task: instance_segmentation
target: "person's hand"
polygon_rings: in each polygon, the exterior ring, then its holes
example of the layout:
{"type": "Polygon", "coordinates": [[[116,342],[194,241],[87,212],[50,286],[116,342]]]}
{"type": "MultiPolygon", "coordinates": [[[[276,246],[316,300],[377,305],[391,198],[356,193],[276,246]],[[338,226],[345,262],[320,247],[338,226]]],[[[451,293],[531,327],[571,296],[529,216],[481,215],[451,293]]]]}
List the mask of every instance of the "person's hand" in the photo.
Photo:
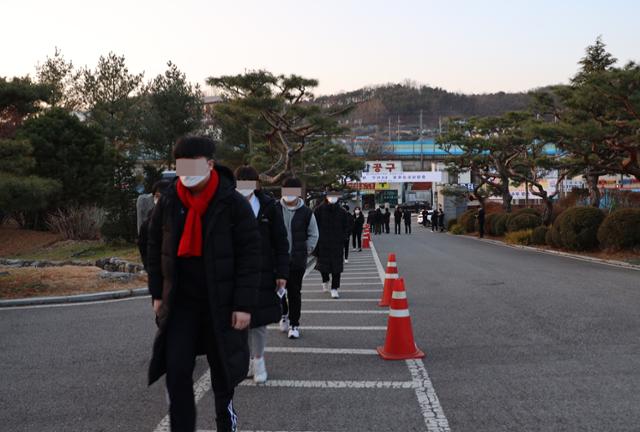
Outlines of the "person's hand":
{"type": "Polygon", "coordinates": [[[249,326],[251,317],[249,313],[237,311],[232,313],[232,320],[231,325],[234,329],[239,330],[244,330],[249,326]]]}
{"type": "Polygon", "coordinates": [[[159,312],[162,306],[162,299],[154,299],[153,302],[153,309],[157,317],[159,314],[159,312]]]}
{"type": "Polygon", "coordinates": [[[286,279],[276,279],[276,290],[278,290],[281,288],[285,288],[286,286],[286,279]]]}

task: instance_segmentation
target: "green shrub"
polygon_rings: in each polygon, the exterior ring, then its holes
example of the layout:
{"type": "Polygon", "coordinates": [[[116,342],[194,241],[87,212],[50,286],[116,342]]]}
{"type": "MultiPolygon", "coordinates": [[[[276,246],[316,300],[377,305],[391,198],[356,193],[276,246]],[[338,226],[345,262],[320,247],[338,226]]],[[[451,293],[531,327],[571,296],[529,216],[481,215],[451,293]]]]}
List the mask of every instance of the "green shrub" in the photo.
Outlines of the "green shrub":
{"type": "Polygon", "coordinates": [[[449,231],[451,230],[453,226],[457,224],[457,219],[455,218],[451,219],[447,222],[447,230],[449,231]]]}
{"type": "Polygon", "coordinates": [[[622,249],[630,249],[640,246],[640,209],[630,209],[621,209],[614,212],[607,216],[601,225],[598,230],[597,237],[602,248],[617,250],[622,249]]]}
{"type": "Polygon", "coordinates": [[[462,225],[458,224],[456,224],[452,226],[452,227],[448,229],[450,233],[454,234],[455,235],[460,235],[465,234],[465,229],[462,225]]]}
{"type": "Polygon", "coordinates": [[[474,209],[469,209],[462,214],[458,219],[458,223],[457,224],[464,228],[466,232],[470,233],[475,231],[475,217],[478,212],[474,209]]]}
{"type": "Polygon", "coordinates": [[[494,220],[493,231],[495,236],[504,236],[507,231],[507,225],[512,215],[508,213],[504,213],[506,214],[502,214],[494,220]]]}
{"type": "Polygon", "coordinates": [[[516,231],[507,233],[505,237],[505,241],[510,244],[527,245],[531,244],[533,231],[532,229],[528,229],[524,230],[516,231]]]}
{"type": "Polygon", "coordinates": [[[494,225],[496,218],[497,218],[503,214],[500,213],[492,213],[485,216],[485,233],[489,235],[495,235],[494,230],[494,225]]]}
{"type": "Polygon", "coordinates": [[[514,215],[528,214],[540,217],[542,216],[541,212],[539,210],[532,208],[522,208],[514,211],[513,214],[514,215]]]}
{"type": "Polygon", "coordinates": [[[546,238],[549,233],[549,229],[545,226],[539,226],[535,228],[534,227],[533,232],[531,238],[531,243],[535,245],[543,245],[547,244],[546,238]]]}
{"type": "MultiPolygon", "coordinates": [[[[573,207],[563,212],[555,224],[557,227],[559,235],[559,244],[567,249],[579,251],[592,249],[598,246],[598,240],[597,236],[598,230],[603,221],[605,216],[601,210],[591,207],[573,207]]],[[[554,244],[556,240],[554,237],[554,244]]]]}
{"type": "Polygon", "coordinates": [[[507,231],[512,232],[535,228],[541,225],[542,221],[539,215],[534,214],[527,212],[524,212],[516,214],[509,218],[507,225],[507,231]]]}

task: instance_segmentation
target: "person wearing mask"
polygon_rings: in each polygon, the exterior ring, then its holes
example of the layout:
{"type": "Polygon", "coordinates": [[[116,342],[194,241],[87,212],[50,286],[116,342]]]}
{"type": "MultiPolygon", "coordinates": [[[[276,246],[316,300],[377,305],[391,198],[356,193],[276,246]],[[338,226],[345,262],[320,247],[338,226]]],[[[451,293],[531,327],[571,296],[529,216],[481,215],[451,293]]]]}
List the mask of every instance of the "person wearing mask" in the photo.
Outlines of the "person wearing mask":
{"type": "Polygon", "coordinates": [[[438,230],[439,212],[437,208],[435,209],[434,209],[431,220],[431,228],[432,232],[434,232],[438,230]]]}
{"type": "Polygon", "coordinates": [[[268,377],[264,355],[265,350],[268,324],[277,323],[282,316],[281,301],[289,274],[289,248],[286,231],[281,210],[276,206],[276,200],[261,191],[258,172],[253,167],[246,165],[236,169],[237,190],[247,199],[257,220],[262,242],[261,253],[261,278],[256,305],[253,309],[249,334],[250,361],[248,376],[253,378],[255,383],[265,383],[268,377]]]}
{"type": "Polygon", "coordinates": [[[389,210],[389,208],[385,208],[385,211],[383,215],[384,225],[384,232],[387,234],[391,233],[390,232],[390,222],[391,214],[389,210]]]}
{"type": "Polygon", "coordinates": [[[370,208],[367,212],[367,219],[366,219],[368,226],[369,224],[369,229],[371,233],[375,233],[375,210],[371,209],[370,208]]]}
{"type": "Polygon", "coordinates": [[[381,210],[379,206],[376,209],[374,218],[375,222],[375,234],[378,235],[382,234],[382,232],[384,221],[384,217],[381,210]]]}
{"type": "Polygon", "coordinates": [[[438,214],[438,223],[440,230],[440,232],[444,232],[445,227],[444,226],[444,219],[445,215],[442,207],[440,204],[438,214]]]}
{"type": "Polygon", "coordinates": [[[407,208],[405,208],[403,213],[403,217],[405,229],[405,234],[411,234],[411,211],[407,208]]]}
{"type": "Polygon", "coordinates": [[[364,216],[360,208],[356,207],[354,210],[354,223],[352,233],[352,244],[354,251],[356,250],[360,252],[362,251],[362,235],[364,223],[364,216]]]}
{"type": "Polygon", "coordinates": [[[282,299],[282,317],[280,321],[280,330],[288,334],[289,339],[296,339],[300,337],[301,300],[301,291],[303,278],[306,270],[308,256],[316,247],[319,236],[316,220],[312,210],[303,203],[302,196],[302,182],[296,178],[287,178],[282,185],[282,197],[279,201],[278,205],[282,213],[288,241],[290,261],[289,266],[289,278],[287,279],[286,292],[282,299]]]}
{"type": "Polygon", "coordinates": [[[344,244],[344,263],[347,264],[348,262],[350,238],[355,222],[354,214],[353,216],[349,211],[349,206],[345,204],[343,208],[345,210],[347,217],[348,228],[349,234],[346,238],[344,244]]]}
{"type": "Polygon", "coordinates": [[[397,206],[394,212],[394,216],[395,234],[400,236],[401,232],[401,224],[403,215],[402,208],[401,206],[397,206]]]}
{"type": "Polygon", "coordinates": [[[422,216],[422,224],[425,229],[427,227],[428,217],[428,211],[425,207],[421,212],[422,216]]]}
{"type": "Polygon", "coordinates": [[[178,177],[162,195],[151,216],[148,233],[148,285],[158,328],[148,372],[149,386],[166,373],[171,430],[175,432],[194,431],[196,426],[196,408],[193,391],[193,373],[196,355],[206,354],[211,373],[216,415],[216,431],[237,431],[237,416],[232,403],[235,387],[246,378],[249,364],[248,331],[260,281],[261,240],[256,219],[249,203],[235,188],[233,173],[213,160],[215,146],[211,139],[204,137],[184,137],[178,141],[173,150],[178,177]]]}
{"type": "MultiPolygon", "coordinates": [[[[147,270],[147,259],[148,237],[148,230],[149,222],[152,212],[153,206],[148,212],[140,227],[137,243],[144,269],[147,270]]],[[[153,203],[154,207],[158,202],[162,193],[171,183],[167,180],[159,180],[153,184],[152,189],[153,203]]]]}
{"type": "Polygon", "coordinates": [[[316,250],[317,262],[315,268],[321,273],[323,291],[328,292],[331,285],[331,297],[335,299],[339,298],[340,277],[343,270],[343,247],[345,239],[349,237],[350,231],[347,214],[342,207],[337,203],[340,196],[340,192],[330,192],[327,196],[325,202],[317,208],[314,212],[318,226],[320,236],[316,250]]]}

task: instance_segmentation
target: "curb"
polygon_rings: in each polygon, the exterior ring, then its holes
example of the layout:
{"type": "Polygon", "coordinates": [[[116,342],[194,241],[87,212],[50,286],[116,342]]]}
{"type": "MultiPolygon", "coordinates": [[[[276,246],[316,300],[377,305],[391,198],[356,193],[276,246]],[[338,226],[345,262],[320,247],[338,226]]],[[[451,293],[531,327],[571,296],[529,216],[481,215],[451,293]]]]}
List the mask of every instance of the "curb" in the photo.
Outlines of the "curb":
{"type": "Polygon", "coordinates": [[[76,295],[23,298],[4,300],[0,300],[0,308],[7,308],[21,306],[44,305],[57,304],[90,302],[95,301],[119,299],[131,297],[139,297],[149,295],[148,288],[143,288],[129,289],[76,295]]]}
{"type": "Polygon", "coordinates": [[[509,244],[498,240],[486,239],[481,239],[473,236],[463,235],[463,237],[469,238],[491,244],[517,249],[524,250],[569,258],[582,261],[596,263],[631,270],[640,271],[640,265],[631,264],[622,261],[602,259],[553,250],[544,249],[530,246],[518,245],[509,244]]]}

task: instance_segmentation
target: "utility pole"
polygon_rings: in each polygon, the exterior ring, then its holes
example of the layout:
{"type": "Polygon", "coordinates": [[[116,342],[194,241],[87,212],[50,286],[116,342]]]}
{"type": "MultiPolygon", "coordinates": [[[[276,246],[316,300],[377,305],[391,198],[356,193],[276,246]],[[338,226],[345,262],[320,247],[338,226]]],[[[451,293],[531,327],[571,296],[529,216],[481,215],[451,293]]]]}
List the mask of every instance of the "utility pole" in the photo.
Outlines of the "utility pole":
{"type": "Polygon", "coordinates": [[[424,162],[423,141],[423,134],[422,136],[423,128],[423,111],[421,108],[420,113],[420,131],[419,135],[420,145],[420,161],[421,171],[424,171],[424,162]]]}

